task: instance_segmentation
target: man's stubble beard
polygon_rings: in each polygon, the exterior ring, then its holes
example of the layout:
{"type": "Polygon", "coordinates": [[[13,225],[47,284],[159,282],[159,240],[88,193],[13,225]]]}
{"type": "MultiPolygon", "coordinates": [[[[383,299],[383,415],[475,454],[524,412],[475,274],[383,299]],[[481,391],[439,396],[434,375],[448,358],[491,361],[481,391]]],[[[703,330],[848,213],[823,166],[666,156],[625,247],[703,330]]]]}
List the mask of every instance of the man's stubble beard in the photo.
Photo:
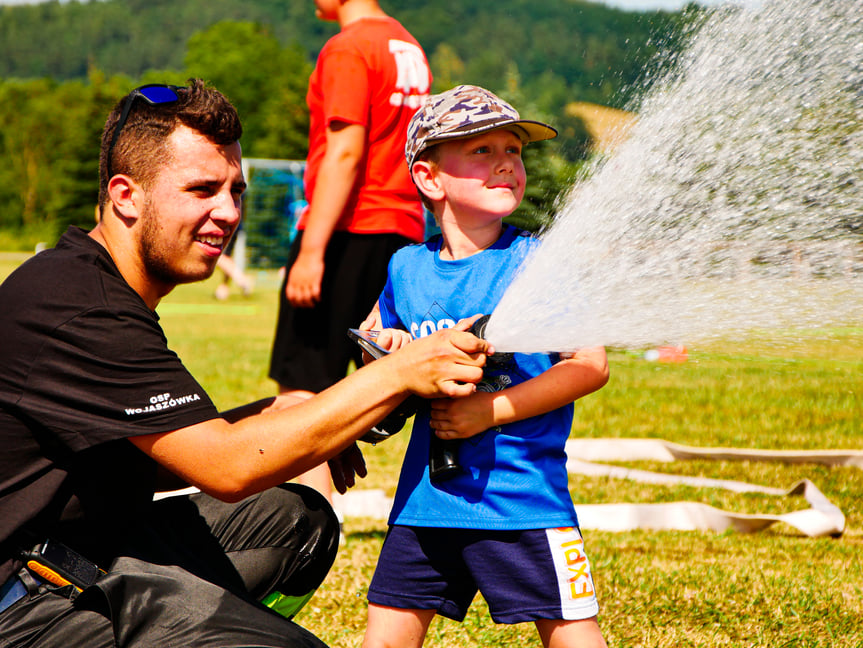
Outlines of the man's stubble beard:
{"type": "Polygon", "coordinates": [[[159,226],[159,211],[148,198],[145,203],[141,217],[142,225],[141,236],[139,240],[139,250],[144,269],[150,277],[166,285],[175,285],[199,281],[209,278],[214,272],[216,265],[215,259],[211,265],[200,272],[184,271],[183,266],[176,263],[177,258],[182,263],[187,253],[172,241],[166,241],[159,226]]]}

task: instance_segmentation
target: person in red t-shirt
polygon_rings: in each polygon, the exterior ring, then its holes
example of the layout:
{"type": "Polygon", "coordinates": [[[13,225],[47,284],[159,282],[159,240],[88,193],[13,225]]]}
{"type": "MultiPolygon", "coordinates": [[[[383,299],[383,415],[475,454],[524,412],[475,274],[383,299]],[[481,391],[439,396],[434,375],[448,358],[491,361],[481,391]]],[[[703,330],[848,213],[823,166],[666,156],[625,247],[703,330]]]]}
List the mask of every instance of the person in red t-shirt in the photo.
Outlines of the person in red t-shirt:
{"type": "MultiPolygon", "coordinates": [[[[344,377],[351,359],[360,360],[359,350],[347,337],[347,328],[355,327],[367,316],[384,284],[389,258],[398,247],[424,239],[424,215],[419,196],[402,160],[408,122],[430,93],[431,75],[424,51],[406,29],[382,10],[376,0],[314,0],[318,18],[339,23],[340,31],[322,48],[309,83],[307,100],[310,110],[310,137],[305,182],[309,207],[299,221],[299,233],[289,253],[269,374],[279,385],[280,392],[302,397],[320,392],[344,377]]],[[[325,463],[299,479],[331,497],[330,476],[325,463]]]]}

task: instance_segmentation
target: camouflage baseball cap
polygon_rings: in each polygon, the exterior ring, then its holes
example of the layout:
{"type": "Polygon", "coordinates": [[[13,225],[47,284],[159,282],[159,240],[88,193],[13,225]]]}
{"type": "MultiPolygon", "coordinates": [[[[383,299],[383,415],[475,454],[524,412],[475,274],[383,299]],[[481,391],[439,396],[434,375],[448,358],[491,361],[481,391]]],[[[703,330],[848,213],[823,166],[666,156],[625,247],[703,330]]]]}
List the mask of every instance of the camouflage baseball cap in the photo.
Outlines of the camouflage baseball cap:
{"type": "Polygon", "coordinates": [[[519,114],[512,106],[489,91],[473,85],[461,85],[443,93],[430,96],[427,102],[414,115],[408,127],[405,155],[409,168],[423,150],[436,143],[447,140],[471,137],[483,132],[503,128],[513,130],[525,143],[555,138],[558,132],[549,125],[540,122],[521,119],[519,114]]]}

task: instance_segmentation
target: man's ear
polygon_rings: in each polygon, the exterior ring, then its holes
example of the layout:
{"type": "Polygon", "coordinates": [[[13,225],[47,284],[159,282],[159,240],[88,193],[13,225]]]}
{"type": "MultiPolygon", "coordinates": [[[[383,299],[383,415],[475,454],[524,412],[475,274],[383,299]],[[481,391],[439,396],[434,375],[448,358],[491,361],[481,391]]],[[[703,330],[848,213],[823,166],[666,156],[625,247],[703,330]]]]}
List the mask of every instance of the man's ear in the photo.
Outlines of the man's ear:
{"type": "Polygon", "coordinates": [[[143,203],[143,188],[129,176],[122,174],[116,174],[109,181],[107,191],[110,205],[119,216],[128,221],[136,221],[140,213],[140,207],[143,203]]]}
{"type": "Polygon", "coordinates": [[[411,171],[415,183],[425,196],[434,201],[441,200],[445,197],[442,186],[439,180],[436,167],[426,160],[416,160],[411,167],[411,171]]]}

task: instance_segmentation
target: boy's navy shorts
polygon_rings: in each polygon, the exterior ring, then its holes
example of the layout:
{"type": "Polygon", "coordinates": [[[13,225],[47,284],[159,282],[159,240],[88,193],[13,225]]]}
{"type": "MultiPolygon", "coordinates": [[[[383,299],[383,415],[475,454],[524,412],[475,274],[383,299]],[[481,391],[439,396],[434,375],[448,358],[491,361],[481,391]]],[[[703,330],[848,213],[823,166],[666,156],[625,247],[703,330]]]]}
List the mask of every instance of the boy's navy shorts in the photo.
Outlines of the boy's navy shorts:
{"type": "Polygon", "coordinates": [[[589,563],[579,528],[497,531],[462,529],[392,526],[388,533],[369,589],[368,601],[376,605],[405,609],[434,609],[439,615],[462,622],[477,592],[481,592],[489,607],[492,618],[497,623],[513,624],[541,619],[576,620],[590,618],[598,614],[598,605],[589,563]]]}

